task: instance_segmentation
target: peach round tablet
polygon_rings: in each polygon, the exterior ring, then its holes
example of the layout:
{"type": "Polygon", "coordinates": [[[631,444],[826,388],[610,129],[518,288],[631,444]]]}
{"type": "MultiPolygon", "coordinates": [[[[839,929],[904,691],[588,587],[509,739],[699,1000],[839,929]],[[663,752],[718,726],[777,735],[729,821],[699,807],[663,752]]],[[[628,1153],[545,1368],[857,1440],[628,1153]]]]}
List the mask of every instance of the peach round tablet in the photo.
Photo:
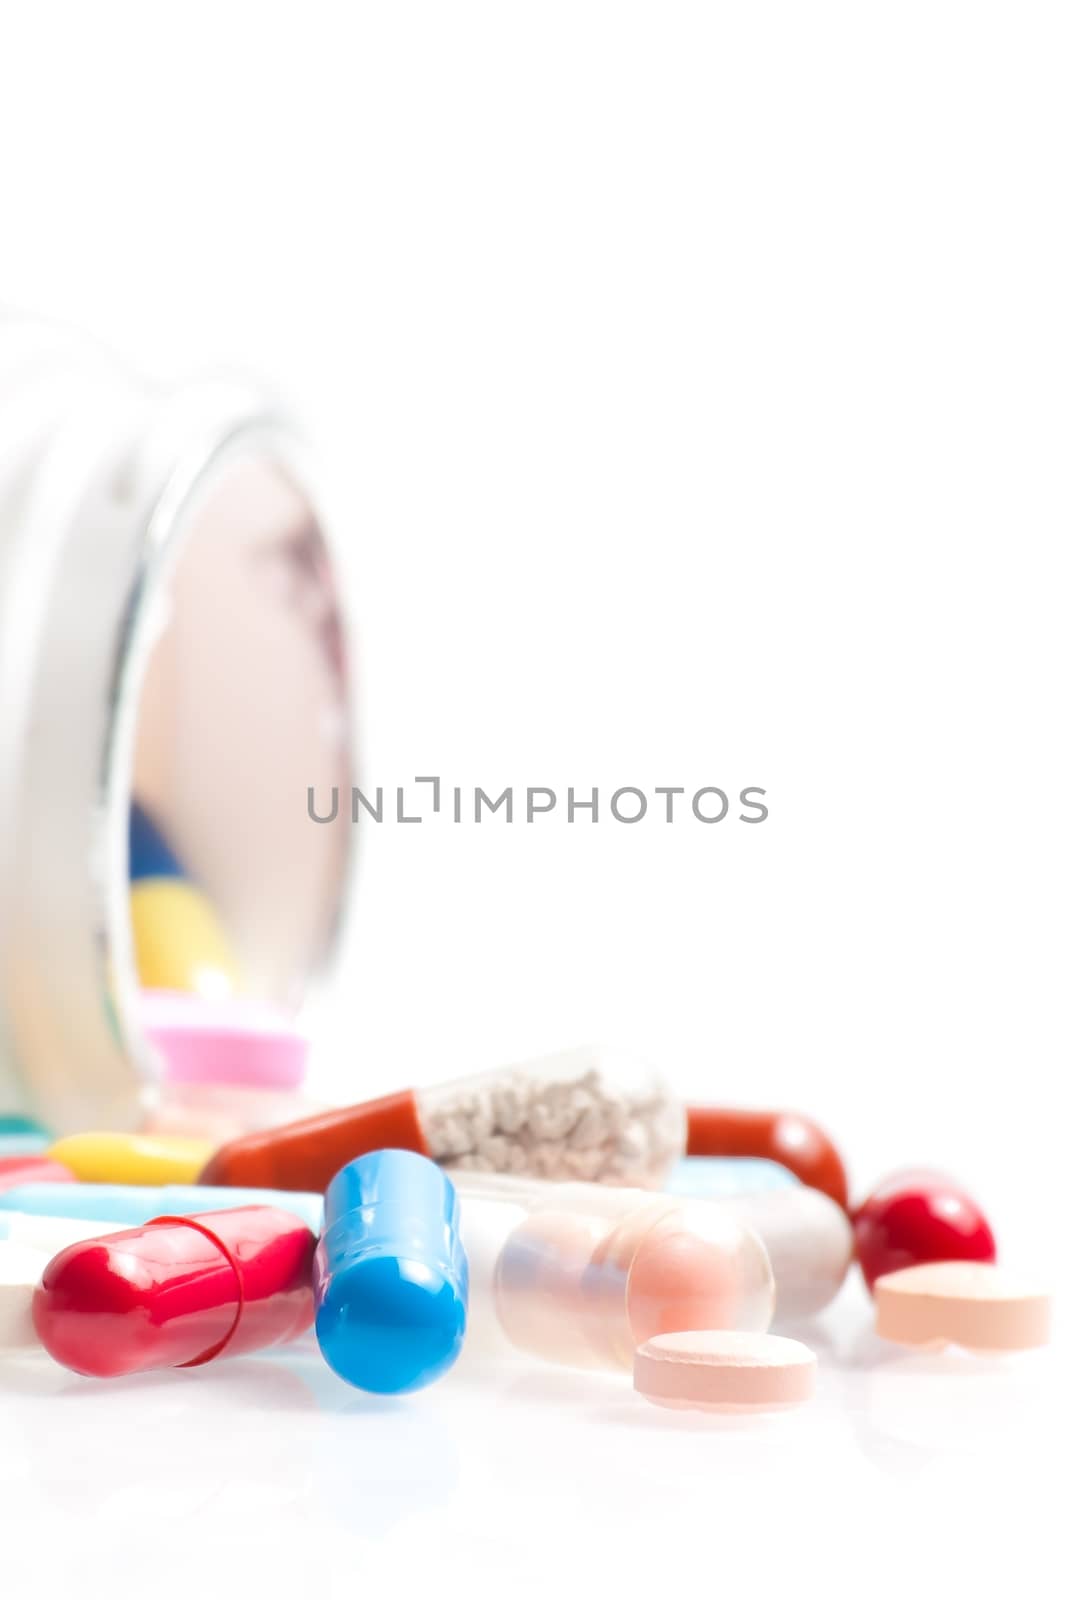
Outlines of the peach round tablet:
{"type": "Polygon", "coordinates": [[[874,1284],[877,1333],[888,1340],[911,1346],[942,1346],[950,1343],[981,1351],[1026,1349],[1047,1343],[1050,1335],[1051,1305],[1049,1293],[1037,1286],[1018,1282],[996,1264],[965,1261],[931,1262],[882,1275],[874,1284]]]}
{"type": "Polygon", "coordinates": [[[655,1404],[674,1408],[725,1411],[758,1411],[796,1406],[811,1398],[815,1388],[816,1356],[800,1341],[776,1335],[721,1330],[663,1334],[649,1340],[637,1350],[634,1360],[634,1389],[655,1404]]]}

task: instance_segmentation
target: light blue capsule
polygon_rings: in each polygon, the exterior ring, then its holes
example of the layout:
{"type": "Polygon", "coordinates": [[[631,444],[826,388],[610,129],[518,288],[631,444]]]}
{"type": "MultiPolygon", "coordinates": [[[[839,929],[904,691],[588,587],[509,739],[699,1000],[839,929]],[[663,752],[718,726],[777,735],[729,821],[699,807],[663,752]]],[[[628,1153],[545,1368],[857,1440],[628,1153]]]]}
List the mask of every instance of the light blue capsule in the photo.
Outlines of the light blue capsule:
{"type": "Polygon", "coordinates": [[[47,1134],[19,1133],[0,1133],[0,1160],[9,1158],[40,1154],[46,1151],[54,1141],[47,1134]]]}
{"type": "Polygon", "coordinates": [[[163,1215],[183,1216],[203,1212],[220,1211],[253,1205],[270,1206],[291,1212],[317,1234],[321,1226],[323,1201],[319,1194],[248,1188],[183,1185],[147,1186],[127,1186],[81,1183],[28,1183],[0,1192],[0,1209],[37,1215],[120,1222],[136,1226],[163,1215]]]}
{"type": "Polygon", "coordinates": [[[690,1198],[713,1198],[745,1195],[795,1186],[799,1182],[794,1174],[777,1162],[759,1158],[707,1157],[692,1156],[681,1159],[670,1174],[665,1187],[669,1193],[690,1198]]]}

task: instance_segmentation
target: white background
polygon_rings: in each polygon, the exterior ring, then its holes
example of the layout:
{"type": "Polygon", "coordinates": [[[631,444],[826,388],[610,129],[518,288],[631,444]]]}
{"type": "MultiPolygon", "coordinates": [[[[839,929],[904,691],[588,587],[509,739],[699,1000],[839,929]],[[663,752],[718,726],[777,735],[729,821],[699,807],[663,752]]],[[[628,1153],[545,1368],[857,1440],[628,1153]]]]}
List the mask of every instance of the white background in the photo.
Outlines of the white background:
{"type": "MultiPolygon", "coordinates": [[[[348,977],[320,1087],[362,1093],[604,1036],[651,1054],[691,1097],[808,1109],[840,1138],[859,1189],[899,1162],[933,1161],[962,1175],[988,1203],[1007,1259],[1056,1272],[1062,1248],[1064,646],[1062,564],[1067,293],[1065,30],[1060,6],[623,4],[63,5],[0,5],[0,299],[85,325],[161,376],[224,364],[262,374],[303,421],[345,506],[368,784],[432,773],[462,785],[766,787],[768,823],[389,827],[367,830],[348,977]]],[[[566,1594],[668,1586],[882,1592],[902,1583],[1053,1593],[1062,1564],[1049,1475],[1061,1473],[1052,1354],[1000,1368],[876,1353],[857,1293],[827,1324],[822,1397],[806,1416],[696,1431],[568,1374],[526,1374],[508,1397],[470,1373],[398,1407],[370,1405],[305,1364],[259,1363],[99,1390],[44,1367],[4,1371],[0,1399],[4,1563],[54,1592],[266,1594],[448,1583],[500,1594],[539,1584],[566,1594]]]]}

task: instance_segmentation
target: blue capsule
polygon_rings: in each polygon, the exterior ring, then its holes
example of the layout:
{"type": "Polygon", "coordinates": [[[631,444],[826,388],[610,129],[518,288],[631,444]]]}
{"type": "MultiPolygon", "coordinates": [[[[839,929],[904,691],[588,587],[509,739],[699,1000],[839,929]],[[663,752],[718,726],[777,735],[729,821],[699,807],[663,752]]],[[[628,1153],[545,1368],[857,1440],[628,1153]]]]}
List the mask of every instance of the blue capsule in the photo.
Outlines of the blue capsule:
{"type": "Polygon", "coordinates": [[[439,1167],[419,1154],[386,1149],[366,1155],[343,1167],[326,1190],[322,1236],[315,1257],[316,1334],[323,1356],[336,1374],[357,1388],[380,1394],[397,1394],[418,1389],[443,1376],[459,1355],[467,1327],[468,1265],[458,1231],[459,1202],[451,1181],[439,1167]]]}
{"type": "Polygon", "coordinates": [[[141,804],[135,801],[130,807],[128,848],[129,856],[129,877],[132,882],[148,879],[184,878],[186,873],[155,820],[141,804]]]}
{"type": "Polygon", "coordinates": [[[22,1137],[43,1139],[47,1145],[52,1143],[54,1138],[44,1126],[32,1118],[21,1114],[8,1113],[0,1115],[0,1137],[22,1137]]]}

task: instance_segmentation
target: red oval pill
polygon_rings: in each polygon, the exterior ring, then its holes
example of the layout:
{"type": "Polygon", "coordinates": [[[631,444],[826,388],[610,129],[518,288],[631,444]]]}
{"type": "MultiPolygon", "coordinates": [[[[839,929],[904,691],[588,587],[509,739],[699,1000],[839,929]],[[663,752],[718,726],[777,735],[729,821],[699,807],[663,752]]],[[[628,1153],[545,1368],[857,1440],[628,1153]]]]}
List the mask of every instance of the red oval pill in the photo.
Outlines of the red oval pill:
{"type": "Polygon", "coordinates": [[[68,1168],[55,1161],[43,1156],[27,1155],[0,1158],[0,1191],[36,1182],[44,1183],[75,1182],[74,1175],[68,1168]]]}
{"type": "Polygon", "coordinates": [[[994,1262],[997,1250],[991,1227],[975,1202],[947,1176],[927,1171],[903,1171],[886,1178],[854,1212],[853,1219],[857,1257],[869,1289],[884,1274],[927,1263],[947,1261],[994,1262]]]}
{"type": "Polygon", "coordinates": [[[32,1316],[39,1339],[56,1361],[84,1375],[105,1377],[163,1368],[202,1364],[222,1354],[239,1354],[293,1338],[311,1326],[314,1314],[311,1274],[316,1236],[290,1213],[267,1207],[246,1207],[188,1217],[161,1217],[143,1227],[72,1245],[51,1260],[33,1297],[32,1316]]]}

